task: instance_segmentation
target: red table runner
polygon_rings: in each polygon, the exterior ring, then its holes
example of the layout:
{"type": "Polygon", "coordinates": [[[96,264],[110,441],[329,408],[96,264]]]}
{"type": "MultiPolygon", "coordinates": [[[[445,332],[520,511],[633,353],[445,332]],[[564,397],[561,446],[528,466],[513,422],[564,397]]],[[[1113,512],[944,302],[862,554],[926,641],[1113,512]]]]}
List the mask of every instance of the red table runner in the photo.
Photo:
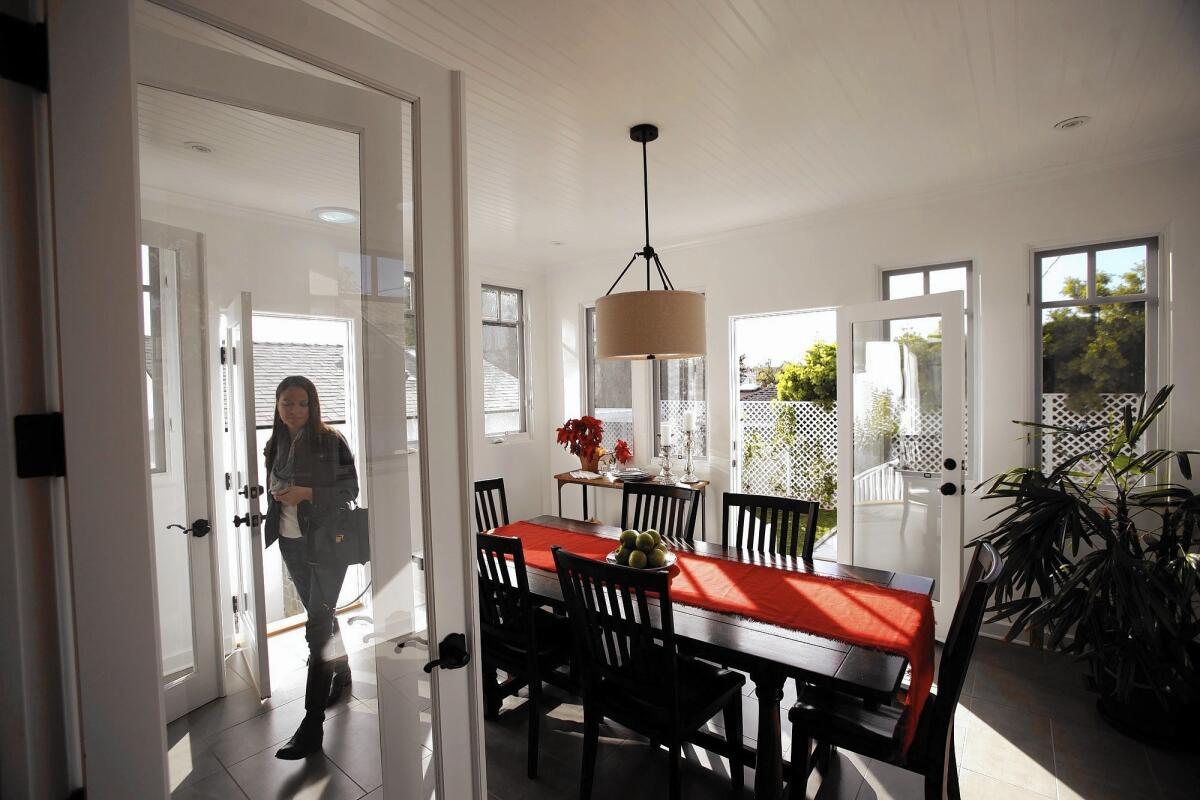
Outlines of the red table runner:
{"type": "MultiPolygon", "coordinates": [[[[741,563],[677,551],[677,565],[672,570],[670,593],[672,601],[735,615],[852,644],[906,656],[911,666],[911,685],[905,701],[909,708],[905,721],[904,746],[909,746],[924,704],[930,692],[934,671],[934,614],[928,595],[843,579],[794,572],[766,566],[741,563]]],[[[619,545],[613,539],[567,531],[528,522],[518,522],[495,530],[496,534],[521,538],[527,564],[543,570],[556,571],[551,548],[555,544],[577,555],[600,560],[619,545]]]]}

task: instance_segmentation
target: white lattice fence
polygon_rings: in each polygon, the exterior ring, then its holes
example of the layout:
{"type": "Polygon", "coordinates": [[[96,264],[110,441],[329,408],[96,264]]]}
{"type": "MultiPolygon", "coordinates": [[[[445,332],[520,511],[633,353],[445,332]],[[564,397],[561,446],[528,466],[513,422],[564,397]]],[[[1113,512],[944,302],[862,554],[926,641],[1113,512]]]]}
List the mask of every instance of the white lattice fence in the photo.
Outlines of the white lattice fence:
{"type": "MultiPolygon", "coordinates": [[[[1069,395],[1065,393],[1043,393],[1041,400],[1041,421],[1046,424],[1082,429],[1117,421],[1121,416],[1123,406],[1130,404],[1136,406],[1142,395],[1134,393],[1123,393],[1101,394],[1099,403],[1096,407],[1078,411],[1070,409],[1067,403],[1069,395]]],[[[1107,435],[1103,430],[1089,433],[1063,434],[1042,437],[1042,469],[1048,473],[1055,464],[1080,453],[1097,447],[1107,435]]]]}
{"type": "Polygon", "coordinates": [[[739,440],[740,492],[781,495],[819,500],[828,493],[828,481],[836,477],[837,439],[837,417],[836,404],[826,405],[808,402],[739,401],[739,440]]]}

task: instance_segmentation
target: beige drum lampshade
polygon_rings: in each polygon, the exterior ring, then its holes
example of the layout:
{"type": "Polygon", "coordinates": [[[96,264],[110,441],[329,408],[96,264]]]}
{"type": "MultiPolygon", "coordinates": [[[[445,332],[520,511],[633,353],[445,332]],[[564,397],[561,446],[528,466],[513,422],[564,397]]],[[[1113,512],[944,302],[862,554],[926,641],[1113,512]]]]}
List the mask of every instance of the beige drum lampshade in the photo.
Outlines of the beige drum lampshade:
{"type": "Polygon", "coordinates": [[[597,358],[614,359],[676,359],[703,356],[706,351],[704,295],[696,292],[672,290],[654,290],[611,294],[597,299],[595,315],[597,358]]]}

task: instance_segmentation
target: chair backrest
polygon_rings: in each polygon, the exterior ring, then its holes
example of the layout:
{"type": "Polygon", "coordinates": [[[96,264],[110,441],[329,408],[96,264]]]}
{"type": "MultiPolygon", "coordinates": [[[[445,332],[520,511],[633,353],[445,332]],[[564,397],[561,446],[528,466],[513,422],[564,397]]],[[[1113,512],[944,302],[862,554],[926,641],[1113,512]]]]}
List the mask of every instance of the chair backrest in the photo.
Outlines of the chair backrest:
{"type": "Polygon", "coordinates": [[[503,478],[494,478],[475,482],[474,497],[474,508],[478,534],[500,526],[510,524],[503,478]],[[498,516],[495,498],[498,493],[500,514],[498,516]]]}
{"type": "Polygon", "coordinates": [[[722,496],[723,515],[722,532],[722,545],[764,553],[776,553],[796,556],[799,551],[804,560],[812,560],[814,551],[819,508],[819,503],[799,499],[764,495],[744,494],[724,492],[722,496]],[[731,529],[731,515],[736,518],[731,529]]]}
{"type": "Polygon", "coordinates": [[[980,541],[976,545],[967,573],[966,579],[944,644],[939,665],[936,701],[928,704],[920,724],[928,727],[930,750],[944,749],[947,744],[949,732],[981,626],[989,595],[1004,563],[994,546],[987,542],[980,541]]]}
{"type": "Polygon", "coordinates": [[[517,538],[480,533],[476,537],[476,547],[481,629],[485,637],[492,637],[520,647],[534,644],[532,618],[533,605],[528,586],[528,579],[521,540],[517,538]]]}
{"type": "Polygon", "coordinates": [[[585,693],[593,692],[602,679],[632,700],[646,698],[646,702],[668,710],[673,720],[678,718],[677,678],[678,666],[668,575],[665,571],[644,571],[576,556],[556,546],[553,550],[559,580],[566,603],[585,693]],[[657,595],[651,605],[649,595],[657,595]]]}
{"type": "Polygon", "coordinates": [[[693,541],[699,501],[699,491],[690,488],[645,482],[626,482],[623,486],[621,525],[624,529],[632,528],[641,531],[653,528],[665,536],[688,541],[693,541]],[[631,498],[634,506],[631,512],[631,498]]]}

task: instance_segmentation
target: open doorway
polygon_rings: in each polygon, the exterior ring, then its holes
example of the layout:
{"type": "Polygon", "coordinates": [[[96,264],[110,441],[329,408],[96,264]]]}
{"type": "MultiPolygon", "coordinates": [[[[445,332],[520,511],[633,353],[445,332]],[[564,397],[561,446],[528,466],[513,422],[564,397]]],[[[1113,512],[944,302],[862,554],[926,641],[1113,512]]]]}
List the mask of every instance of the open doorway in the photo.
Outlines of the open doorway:
{"type": "Polygon", "coordinates": [[[731,317],[734,381],[732,432],[733,471],[731,484],[736,492],[791,497],[816,501],[822,505],[817,527],[816,557],[835,559],[837,465],[836,342],[836,313],[831,308],[731,317]]]}

